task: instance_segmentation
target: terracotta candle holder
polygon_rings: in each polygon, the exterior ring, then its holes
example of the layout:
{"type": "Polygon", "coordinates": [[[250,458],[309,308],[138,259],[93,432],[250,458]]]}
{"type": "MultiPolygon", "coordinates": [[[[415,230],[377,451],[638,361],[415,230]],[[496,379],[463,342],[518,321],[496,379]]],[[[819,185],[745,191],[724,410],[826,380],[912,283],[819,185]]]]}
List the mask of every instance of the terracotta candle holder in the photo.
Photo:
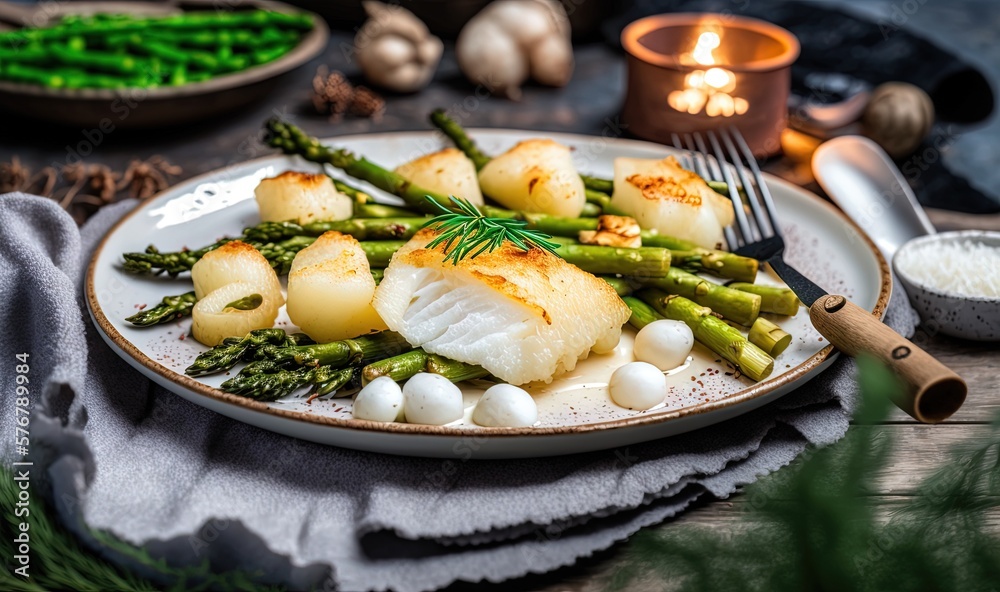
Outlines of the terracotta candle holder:
{"type": "Polygon", "coordinates": [[[759,156],[774,154],[780,149],[780,133],[786,127],[791,65],[799,55],[800,46],[796,37],[781,27],[756,19],[711,14],[678,13],[651,16],[631,23],[622,33],[622,44],[628,55],[628,84],[622,119],[630,132],[644,139],[671,145],[673,135],[733,126],[740,129],[754,153],[759,156]]]}

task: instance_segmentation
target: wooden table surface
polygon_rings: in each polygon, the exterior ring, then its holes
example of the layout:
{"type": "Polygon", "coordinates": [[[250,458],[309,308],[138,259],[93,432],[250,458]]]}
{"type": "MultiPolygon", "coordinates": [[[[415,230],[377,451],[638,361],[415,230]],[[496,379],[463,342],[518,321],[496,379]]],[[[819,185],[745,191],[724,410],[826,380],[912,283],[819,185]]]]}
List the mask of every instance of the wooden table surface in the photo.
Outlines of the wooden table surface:
{"type": "MultiPolygon", "coordinates": [[[[875,486],[867,495],[878,517],[883,520],[914,495],[921,480],[940,467],[948,450],[958,442],[986,439],[990,424],[1000,413],[1000,350],[996,344],[970,342],[939,335],[931,336],[919,329],[913,340],[961,375],[969,384],[969,394],[965,404],[952,418],[939,425],[921,425],[896,408],[888,420],[877,426],[851,426],[851,430],[873,430],[889,434],[894,444],[889,459],[874,480],[875,486]]],[[[619,567],[623,553],[627,552],[627,542],[575,566],[538,578],[527,579],[524,588],[548,592],[590,592],[602,589],[607,577],[619,567]]],[[[682,524],[697,524],[716,529],[735,530],[746,518],[748,505],[745,496],[737,493],[727,499],[702,503],[673,520],[650,528],[667,529],[682,524]]],[[[987,514],[988,527],[992,532],[1000,533],[1000,499],[987,514]]],[[[643,580],[640,587],[630,588],[635,592],[658,592],[665,589],[663,581],[643,580]]]]}
{"type": "MultiPolygon", "coordinates": [[[[121,171],[131,158],[161,154],[184,167],[183,178],[271,152],[256,143],[261,122],[275,112],[290,117],[310,133],[321,136],[407,129],[427,129],[426,114],[435,107],[457,108],[463,113],[461,120],[465,125],[621,135],[616,116],[620,103],[624,74],[620,55],[600,44],[577,49],[577,71],[571,84],[560,92],[529,86],[521,103],[477,95],[459,75],[449,50],[432,87],[417,95],[388,97],[388,114],[380,121],[349,119],[334,125],[310,112],[308,83],[318,62],[352,74],[357,73],[338,48],[351,37],[335,34],[325,55],[293,76],[268,101],[223,118],[186,127],[145,132],[115,132],[103,135],[90,147],[93,153],[86,162],[103,162],[121,171]]],[[[981,344],[921,333],[914,339],[965,378],[971,388],[965,405],[951,420],[936,426],[920,425],[899,411],[882,425],[852,428],[891,432],[895,438],[895,451],[870,496],[883,515],[913,494],[917,484],[955,442],[983,437],[987,423],[1000,412],[1000,349],[994,344],[981,344]]],[[[32,122],[18,119],[6,122],[0,143],[0,161],[9,161],[14,154],[34,169],[64,163],[85,138],[87,130],[41,127],[32,122]]],[[[615,569],[626,543],[563,570],[503,585],[496,589],[589,591],[600,586],[601,577],[615,569]]],[[[741,518],[745,502],[738,493],[727,500],[704,503],[673,521],[652,528],[670,528],[677,523],[696,523],[726,528],[741,518]]],[[[972,216],[932,211],[932,219],[941,228],[1000,228],[1000,216],[972,216]]],[[[992,525],[1000,527],[1000,507],[991,516],[992,525]]],[[[662,589],[653,582],[649,589],[662,589]]]]}

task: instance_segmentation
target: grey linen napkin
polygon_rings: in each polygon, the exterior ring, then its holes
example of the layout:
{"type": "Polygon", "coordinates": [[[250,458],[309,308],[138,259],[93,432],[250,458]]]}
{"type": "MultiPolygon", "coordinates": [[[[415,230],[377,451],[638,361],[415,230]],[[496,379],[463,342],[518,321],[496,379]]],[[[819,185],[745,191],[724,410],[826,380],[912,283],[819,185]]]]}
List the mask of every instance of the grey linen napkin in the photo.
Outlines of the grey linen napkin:
{"type": "MultiPolygon", "coordinates": [[[[92,543],[87,527],[106,530],[178,566],[209,561],[216,570],[241,569],[262,574],[261,579],[299,589],[315,586],[325,589],[421,591],[442,587],[456,581],[499,581],[558,568],[606,548],[643,527],[671,518],[702,496],[726,497],[739,487],[792,461],[809,443],[826,446],[844,435],[855,400],[852,361],[840,360],[820,376],[775,403],[737,419],[686,435],[610,451],[540,460],[472,461],[403,458],[322,446],[267,432],[210,412],[156,386],[129,367],[103,343],[90,322],[80,296],[83,272],[97,241],[134,203],[105,207],[80,232],[53,202],[23,195],[0,196],[0,316],[0,363],[14,365],[14,354],[29,351],[35,410],[30,424],[34,476],[53,501],[65,524],[92,543]]],[[[886,323],[907,335],[912,333],[917,317],[896,291],[886,323]]],[[[13,373],[3,369],[4,431],[13,434],[13,373]]],[[[8,437],[2,439],[5,460],[16,460],[8,437]]],[[[128,559],[105,549],[107,556],[135,568],[128,559]]]]}

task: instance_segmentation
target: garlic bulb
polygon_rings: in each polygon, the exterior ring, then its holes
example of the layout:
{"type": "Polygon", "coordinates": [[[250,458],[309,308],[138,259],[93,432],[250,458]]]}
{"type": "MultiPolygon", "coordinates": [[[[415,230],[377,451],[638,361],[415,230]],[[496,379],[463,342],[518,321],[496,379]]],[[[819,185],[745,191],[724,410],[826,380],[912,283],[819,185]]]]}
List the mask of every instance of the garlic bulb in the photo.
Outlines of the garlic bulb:
{"type": "Polygon", "coordinates": [[[366,78],[374,84],[398,92],[413,92],[425,87],[433,75],[443,52],[443,45],[440,39],[432,35],[424,24],[411,12],[399,6],[393,6],[370,0],[362,3],[369,18],[358,32],[354,41],[357,60],[366,78]]]}
{"type": "Polygon", "coordinates": [[[460,68],[470,81],[486,86],[489,90],[513,99],[520,98],[520,86],[530,77],[540,83],[552,86],[564,86],[569,82],[573,69],[573,59],[569,20],[563,6],[554,0],[499,0],[489,4],[466,24],[457,39],[456,53],[460,68]]]}

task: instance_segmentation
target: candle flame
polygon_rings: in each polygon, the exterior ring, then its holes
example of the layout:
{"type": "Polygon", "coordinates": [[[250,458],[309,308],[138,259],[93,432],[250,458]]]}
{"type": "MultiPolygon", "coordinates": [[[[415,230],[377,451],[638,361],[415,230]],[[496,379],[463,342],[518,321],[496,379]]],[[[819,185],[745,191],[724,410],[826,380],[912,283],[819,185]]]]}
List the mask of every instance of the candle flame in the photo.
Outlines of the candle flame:
{"type": "Polygon", "coordinates": [[[672,91],[668,96],[668,104],[674,109],[694,115],[703,111],[710,117],[729,117],[746,113],[749,107],[748,100],[729,94],[736,90],[736,75],[731,71],[719,66],[714,51],[721,46],[721,35],[714,31],[703,31],[699,36],[692,52],[681,56],[681,62],[710,67],[706,70],[694,70],[685,76],[685,89],[672,91]]]}

